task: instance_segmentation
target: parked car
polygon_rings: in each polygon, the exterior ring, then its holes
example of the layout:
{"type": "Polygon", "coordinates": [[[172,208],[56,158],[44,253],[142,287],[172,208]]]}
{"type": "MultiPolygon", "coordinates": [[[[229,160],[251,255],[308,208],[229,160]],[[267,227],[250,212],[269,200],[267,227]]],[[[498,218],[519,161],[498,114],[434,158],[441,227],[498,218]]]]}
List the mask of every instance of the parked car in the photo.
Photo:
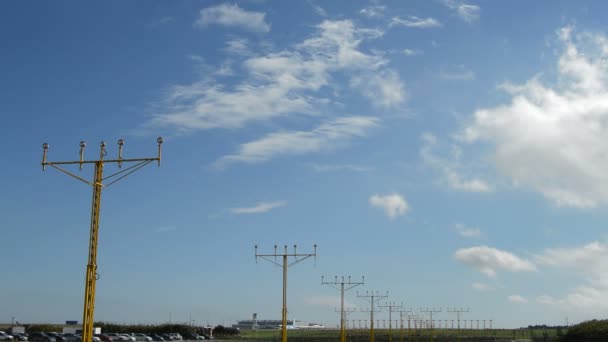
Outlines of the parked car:
{"type": "Polygon", "coordinates": [[[41,332],[34,332],[29,334],[29,341],[32,342],[56,342],[56,339],[53,337],[48,335],[48,334],[41,332]]]}
{"type": "Polygon", "coordinates": [[[113,342],[113,341],[112,337],[105,334],[95,334],[94,336],[98,338],[103,342],[113,342]]]}
{"type": "Polygon", "coordinates": [[[24,333],[13,333],[14,340],[19,341],[28,341],[28,336],[24,333]]]}
{"type": "Polygon", "coordinates": [[[136,333],[131,336],[135,337],[136,341],[152,342],[152,338],[151,337],[146,335],[142,333],[136,333]]]}
{"type": "MultiPolygon", "coordinates": [[[[82,339],[79,335],[72,333],[66,333],[62,334],[62,337],[65,338],[65,342],[81,342],[82,340],[82,339]]],[[[58,340],[57,342],[59,342],[58,340]]]]}
{"type": "Polygon", "coordinates": [[[125,337],[126,337],[126,341],[135,342],[136,342],[136,341],[135,337],[128,334],[120,334],[125,337]]]}
{"type": "Polygon", "coordinates": [[[129,341],[131,340],[127,337],[121,334],[115,333],[106,334],[112,338],[113,342],[124,341],[129,341]]]}
{"type": "Polygon", "coordinates": [[[182,336],[178,333],[169,333],[169,335],[172,341],[173,340],[182,340],[182,336]]]}
{"type": "Polygon", "coordinates": [[[55,338],[56,340],[56,342],[67,342],[67,338],[62,335],[62,334],[55,332],[50,332],[46,334],[48,335],[55,338]]]}
{"type": "Polygon", "coordinates": [[[165,341],[165,340],[161,335],[155,333],[149,334],[147,335],[151,337],[153,341],[165,341]]]}
{"type": "Polygon", "coordinates": [[[3,331],[0,331],[0,341],[13,341],[13,336],[3,331]]]}

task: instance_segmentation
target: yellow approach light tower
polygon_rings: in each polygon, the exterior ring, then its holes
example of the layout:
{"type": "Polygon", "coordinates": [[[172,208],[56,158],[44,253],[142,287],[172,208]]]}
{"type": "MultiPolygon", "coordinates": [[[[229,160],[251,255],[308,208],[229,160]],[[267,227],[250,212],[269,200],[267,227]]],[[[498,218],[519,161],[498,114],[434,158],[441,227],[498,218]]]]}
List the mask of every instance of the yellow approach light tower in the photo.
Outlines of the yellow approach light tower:
{"type": "Polygon", "coordinates": [[[322,285],[328,285],[340,290],[341,292],[341,305],[340,314],[341,312],[340,325],[341,328],[340,333],[340,342],[346,342],[346,326],[345,328],[346,313],[344,305],[344,293],[349,290],[357,286],[364,284],[364,278],[363,276],[360,282],[352,281],[350,276],[345,280],[344,276],[342,276],[340,281],[336,275],[333,281],[324,281],[324,277],[322,275],[322,285]]]}
{"type": "Polygon", "coordinates": [[[126,159],[122,157],[124,139],[118,139],[118,155],[117,159],[104,159],[107,154],[106,147],[106,143],[102,141],[100,145],[100,150],[99,159],[95,160],[84,160],[84,154],[86,143],[83,141],[80,142],[80,157],[78,161],[67,161],[53,162],[47,161],[47,155],[49,147],[48,143],[43,143],[43,150],[42,167],[43,171],[49,166],[54,168],[91,186],[93,190],[90,229],[90,234],[88,260],[85,278],[85,286],[83,318],[82,342],[92,342],[95,298],[96,281],[99,277],[97,270],[97,249],[101,196],[102,188],[107,187],[119,181],[149,164],[156,161],[160,167],[161,155],[161,147],[163,140],[160,136],[157,140],[158,146],[158,153],[157,157],[151,158],[138,158],[126,159]],[[92,182],[65,169],[64,166],[69,165],[79,165],[79,169],[82,170],[84,164],[95,164],[94,179],[92,182]],[[103,173],[104,163],[116,163],[120,169],[123,163],[131,165],[104,178],[103,173]]]}
{"type": "Polygon", "coordinates": [[[371,305],[371,308],[369,309],[370,315],[370,342],[374,342],[374,313],[375,311],[374,304],[388,297],[388,290],[384,296],[380,294],[376,291],[375,293],[372,291],[366,291],[366,293],[361,295],[357,292],[357,297],[362,298],[367,298],[371,305]]]}
{"type": "Polygon", "coordinates": [[[277,254],[278,245],[274,245],[274,254],[258,254],[258,246],[255,244],[255,251],[256,263],[258,257],[268,261],[277,266],[282,268],[283,272],[283,296],[282,319],[282,323],[281,342],[287,342],[287,269],[292,266],[304,260],[314,256],[316,259],[316,253],[317,245],[315,244],[313,253],[297,253],[297,246],[293,245],[293,253],[288,253],[287,245],[284,246],[284,254],[277,254]],[[295,260],[288,264],[288,258],[292,256],[295,260]],[[282,257],[282,263],[277,262],[277,257],[282,257]]]}

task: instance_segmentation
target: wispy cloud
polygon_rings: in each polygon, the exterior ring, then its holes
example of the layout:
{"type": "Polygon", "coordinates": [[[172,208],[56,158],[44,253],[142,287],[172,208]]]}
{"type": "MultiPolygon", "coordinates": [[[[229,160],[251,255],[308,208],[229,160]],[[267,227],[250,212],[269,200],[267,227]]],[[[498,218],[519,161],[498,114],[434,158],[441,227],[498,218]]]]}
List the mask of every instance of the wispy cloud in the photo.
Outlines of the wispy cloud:
{"type": "Polygon", "coordinates": [[[200,11],[200,15],[198,19],[195,23],[195,26],[200,27],[205,27],[213,24],[230,27],[240,27],[246,30],[256,32],[270,32],[270,25],[265,22],[265,13],[259,12],[247,11],[243,9],[236,4],[232,5],[226,4],[221,4],[219,5],[206,8],[200,11]]]}
{"type": "Polygon", "coordinates": [[[478,237],[482,234],[481,233],[480,229],[466,226],[467,225],[461,224],[456,224],[455,227],[458,232],[461,236],[466,237],[472,238],[473,237],[478,237]]]}
{"type": "Polygon", "coordinates": [[[462,80],[466,81],[475,79],[475,73],[464,65],[457,65],[443,68],[439,74],[440,77],[447,80],[462,80]]]}
{"type": "Polygon", "coordinates": [[[343,171],[360,172],[360,173],[373,171],[375,169],[372,167],[359,165],[349,164],[322,164],[310,163],[309,165],[314,171],[319,173],[330,172],[343,171]]]}
{"type": "Polygon", "coordinates": [[[409,205],[405,200],[400,194],[393,193],[388,195],[380,195],[376,194],[370,197],[369,200],[370,205],[377,208],[382,209],[390,220],[394,220],[398,216],[402,216],[406,214],[409,209],[409,205]]]}
{"type": "Polygon", "coordinates": [[[475,282],[472,284],[472,288],[478,291],[483,292],[493,291],[494,289],[493,287],[485,283],[475,282]]]}
{"type": "Polygon", "coordinates": [[[422,50],[414,49],[405,49],[402,51],[404,55],[409,56],[414,56],[423,54],[423,52],[422,50]]]}
{"type": "Polygon", "coordinates": [[[557,206],[589,208],[608,203],[608,149],[608,67],[608,37],[602,34],[576,33],[572,27],[565,27],[558,31],[558,40],[563,49],[557,62],[558,82],[552,85],[543,84],[539,75],[520,85],[505,84],[501,87],[510,97],[509,103],[477,110],[462,134],[465,140],[471,143],[482,142],[491,148],[490,157],[499,173],[508,178],[515,186],[535,190],[557,206]]]}
{"type": "MultiPolygon", "coordinates": [[[[394,109],[405,101],[406,97],[404,84],[397,73],[386,66],[389,62],[380,55],[363,52],[360,48],[361,41],[379,38],[384,32],[374,29],[358,28],[349,20],[333,21],[326,20],[319,24],[315,34],[288,49],[249,57],[244,59],[237,70],[241,80],[229,85],[215,80],[212,75],[205,75],[198,81],[188,85],[175,86],[170,89],[156,115],[143,126],[147,129],[169,127],[185,133],[216,128],[238,128],[255,121],[266,121],[289,115],[305,115],[310,117],[325,112],[328,106],[340,102],[330,96],[335,93],[319,92],[322,88],[335,86],[335,74],[345,76],[354,92],[364,95],[374,106],[394,109]]],[[[234,54],[246,57],[249,49],[247,40],[236,39],[228,42],[227,49],[234,54]]]]}
{"type": "Polygon", "coordinates": [[[359,12],[360,14],[369,18],[378,18],[383,17],[386,10],[386,6],[380,5],[373,5],[362,9],[359,12]]]}
{"type": "Polygon", "coordinates": [[[454,11],[457,16],[468,23],[471,23],[478,20],[480,16],[481,10],[480,6],[469,4],[463,1],[453,0],[443,0],[443,4],[447,7],[454,11]]]}
{"type": "Polygon", "coordinates": [[[481,179],[473,177],[463,177],[461,174],[465,169],[462,164],[461,159],[461,149],[457,146],[452,146],[450,156],[444,157],[437,155],[434,150],[436,149],[439,143],[438,139],[433,135],[429,133],[424,133],[422,137],[423,144],[420,150],[420,155],[424,163],[432,167],[440,172],[443,178],[443,182],[447,184],[450,188],[458,191],[473,192],[478,192],[482,193],[492,191],[491,186],[485,181],[481,179]]]}
{"type": "Polygon", "coordinates": [[[256,163],[263,162],[280,155],[299,155],[333,149],[340,145],[346,144],[353,138],[366,136],[369,130],[375,127],[379,124],[379,119],[372,117],[355,116],[338,118],[322,124],[310,131],[288,131],[272,133],[258,140],[252,141],[241,145],[238,152],[236,154],[224,156],[216,162],[216,166],[221,167],[227,166],[228,164],[240,162],[245,163],[256,163]]]}
{"type": "Polygon", "coordinates": [[[528,303],[528,300],[522,296],[520,295],[510,295],[509,297],[508,295],[508,300],[513,303],[521,304],[525,304],[528,303]]]}
{"type": "Polygon", "coordinates": [[[403,26],[413,28],[435,28],[442,27],[442,24],[437,20],[433,18],[427,17],[429,18],[422,18],[415,16],[409,16],[405,18],[393,17],[389,23],[389,27],[398,26],[403,26]]]}
{"type": "Polygon", "coordinates": [[[314,1],[310,0],[307,0],[308,3],[318,15],[323,17],[327,17],[327,12],[320,6],[312,2],[314,1]]]}
{"type": "Polygon", "coordinates": [[[174,231],[177,229],[175,226],[163,226],[155,229],[155,232],[159,233],[163,233],[167,232],[174,231]]]}
{"type": "Polygon", "coordinates": [[[265,213],[277,208],[285,206],[288,203],[285,201],[274,201],[272,202],[259,202],[255,204],[255,205],[251,207],[247,207],[231,208],[230,212],[234,214],[252,214],[265,213]]]}
{"type": "Polygon", "coordinates": [[[475,269],[489,277],[495,277],[500,270],[515,272],[525,272],[536,271],[536,266],[529,261],[521,258],[509,252],[500,250],[486,246],[474,246],[476,247],[465,248],[457,250],[454,255],[455,259],[460,262],[475,269]]]}

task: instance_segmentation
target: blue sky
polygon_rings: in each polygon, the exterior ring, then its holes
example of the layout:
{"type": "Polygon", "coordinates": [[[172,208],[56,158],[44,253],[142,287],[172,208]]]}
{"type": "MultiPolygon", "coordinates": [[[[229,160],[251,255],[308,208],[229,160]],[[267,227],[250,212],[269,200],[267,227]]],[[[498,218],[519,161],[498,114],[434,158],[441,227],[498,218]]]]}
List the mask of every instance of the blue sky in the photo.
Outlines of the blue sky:
{"type": "MultiPolygon", "coordinates": [[[[79,140],[87,141],[87,156],[95,156],[101,139],[109,143],[109,156],[117,156],[116,139],[125,138],[125,157],[156,156],[156,136],[164,136],[162,167],[149,167],[103,191],[99,245],[96,320],[133,323],[182,322],[229,324],[257,313],[260,320],[281,318],[281,270],[266,262],[255,262],[253,245],[270,254],[273,245],[296,244],[303,253],[318,245],[318,258],[297,265],[289,272],[289,317],[332,325],[338,323],[338,292],[320,284],[322,275],[366,276],[363,291],[389,291],[389,301],[402,302],[407,308],[443,307],[437,319],[456,319],[446,308],[469,307],[466,319],[493,320],[495,327],[515,327],[531,324],[561,324],[602,317],[608,304],[607,186],[608,144],[603,137],[608,130],[608,29],[604,19],[608,3],[578,1],[321,1],[296,2],[274,1],[105,2],[101,3],[5,1],[0,4],[0,109],[4,139],[0,222],[5,276],[0,284],[0,321],[57,322],[82,318],[83,285],[88,243],[91,188],[53,170],[41,171],[42,142],[50,143],[49,160],[77,160],[79,140]]],[[[367,307],[352,291],[346,296],[350,307],[367,307]]],[[[353,313],[351,319],[366,319],[366,313],[353,313]]],[[[92,177],[92,168],[84,168],[82,176],[92,177]]]]}

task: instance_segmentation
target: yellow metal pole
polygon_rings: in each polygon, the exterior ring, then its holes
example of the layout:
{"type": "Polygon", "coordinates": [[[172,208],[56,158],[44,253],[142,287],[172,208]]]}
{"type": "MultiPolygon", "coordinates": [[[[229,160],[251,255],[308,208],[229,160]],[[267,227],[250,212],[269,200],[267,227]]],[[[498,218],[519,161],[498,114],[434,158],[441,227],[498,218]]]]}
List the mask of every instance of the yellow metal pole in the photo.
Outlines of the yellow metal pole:
{"type": "Polygon", "coordinates": [[[283,297],[282,320],[282,331],[281,336],[282,342],[287,342],[287,267],[288,269],[287,260],[287,251],[283,256],[283,297]]]}
{"type": "Polygon", "coordinates": [[[340,341],[342,342],[346,342],[345,318],[344,299],[344,278],[342,278],[343,280],[341,283],[341,326],[340,341]]]}
{"type": "Polygon", "coordinates": [[[97,269],[97,246],[99,222],[101,192],[102,188],[103,160],[95,162],[95,177],[94,182],[91,214],[90,237],[88,263],[85,278],[85,293],[84,300],[83,321],[82,342],[92,342],[93,327],[96,283],[97,269]]]}
{"type": "Polygon", "coordinates": [[[370,342],[374,342],[374,297],[372,293],[371,300],[371,308],[370,327],[370,342]]]}

